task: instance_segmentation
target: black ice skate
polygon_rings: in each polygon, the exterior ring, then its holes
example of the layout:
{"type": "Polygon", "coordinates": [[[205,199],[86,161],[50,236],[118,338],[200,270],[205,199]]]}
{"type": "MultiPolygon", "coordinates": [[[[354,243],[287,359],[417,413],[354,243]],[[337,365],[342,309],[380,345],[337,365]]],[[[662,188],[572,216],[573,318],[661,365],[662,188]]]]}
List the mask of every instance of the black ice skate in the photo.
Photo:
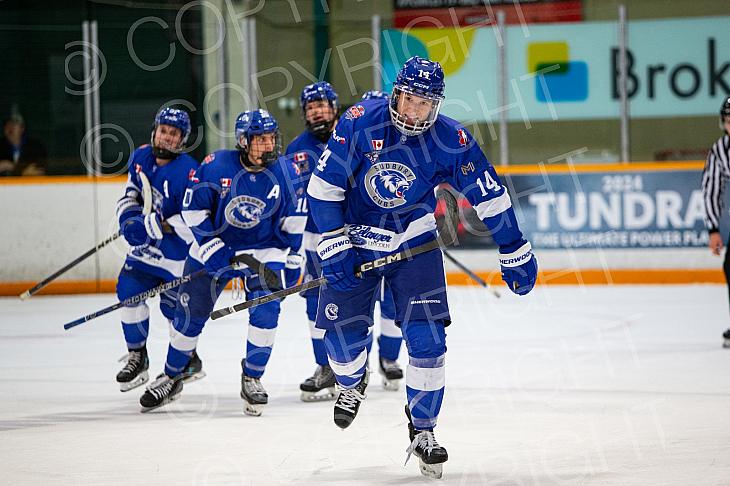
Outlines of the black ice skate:
{"type": "Polygon", "coordinates": [[[140,403],[142,407],[142,413],[148,412],[162,406],[179,398],[181,392],[183,387],[183,383],[182,374],[172,378],[162,372],[153,383],[148,386],[145,392],[140,399],[140,403]]]}
{"type": "Polygon", "coordinates": [[[119,383],[121,392],[125,392],[140,386],[148,381],[148,371],[149,362],[146,348],[144,347],[137,350],[130,350],[127,355],[122,357],[120,361],[126,360],[126,364],[116,376],[116,381],[119,383]]]}
{"type": "Polygon", "coordinates": [[[310,402],[332,400],[337,397],[335,386],[336,383],[334,373],[329,365],[317,366],[313,375],[300,384],[301,396],[301,400],[305,402],[310,402]]]}
{"type": "Polygon", "coordinates": [[[264,407],[268,402],[268,394],[261,383],[259,378],[250,377],[244,373],[241,376],[241,389],[240,396],[245,401],[244,412],[245,414],[253,416],[261,416],[264,407]]]}
{"type": "Polygon", "coordinates": [[[390,360],[380,357],[379,360],[379,371],[382,376],[382,381],[384,389],[388,391],[398,391],[399,389],[400,382],[403,378],[403,371],[395,360],[390,360]]]}
{"type": "Polygon", "coordinates": [[[723,333],[724,342],[723,343],[723,347],[726,348],[730,348],[730,328],[723,333]]]}
{"type": "Polygon", "coordinates": [[[366,371],[358,385],[350,389],[344,389],[338,384],[339,395],[334,406],[334,421],[336,425],[342,429],[347,428],[354,420],[358,412],[361,402],[366,397],[365,390],[368,384],[368,372],[366,371]]]}
{"type": "Polygon", "coordinates": [[[182,373],[182,378],[185,383],[190,383],[201,379],[205,377],[206,375],[202,368],[202,362],[197,353],[195,349],[191,356],[188,364],[182,373]]]}
{"type": "Polygon", "coordinates": [[[408,426],[411,443],[407,450],[406,465],[412,453],[419,457],[419,466],[421,474],[428,477],[436,479],[441,479],[443,472],[443,463],[448,460],[448,454],[445,448],[439,445],[436,440],[433,431],[427,430],[418,430],[413,426],[409,408],[406,404],[405,411],[409,421],[408,426]]]}

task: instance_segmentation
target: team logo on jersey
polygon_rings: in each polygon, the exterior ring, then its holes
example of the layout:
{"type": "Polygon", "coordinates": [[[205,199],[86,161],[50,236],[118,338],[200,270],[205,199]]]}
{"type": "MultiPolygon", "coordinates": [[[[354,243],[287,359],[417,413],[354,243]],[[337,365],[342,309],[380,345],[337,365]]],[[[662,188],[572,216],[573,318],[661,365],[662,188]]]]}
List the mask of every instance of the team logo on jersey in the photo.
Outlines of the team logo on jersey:
{"type": "Polygon", "coordinates": [[[345,113],[345,117],[349,120],[353,120],[362,116],[365,112],[365,108],[361,105],[355,105],[348,109],[345,113]]]}
{"type": "Polygon", "coordinates": [[[142,172],[142,168],[140,164],[135,164],[135,172],[138,173],[142,172]]]}
{"type": "Polygon", "coordinates": [[[466,132],[465,130],[460,128],[461,129],[457,129],[458,141],[459,143],[462,147],[466,146],[468,141],[466,132]]]}
{"type": "Polygon", "coordinates": [[[374,163],[378,161],[379,157],[379,152],[370,152],[364,154],[367,159],[372,163],[374,163]]]}
{"type": "Polygon", "coordinates": [[[379,206],[385,208],[392,208],[400,206],[406,203],[405,194],[411,186],[415,179],[415,175],[412,170],[403,164],[396,162],[380,162],[374,164],[367,172],[365,176],[365,184],[369,197],[379,206]]]}
{"type": "Polygon", "coordinates": [[[474,163],[472,162],[468,162],[468,164],[462,164],[461,167],[461,171],[464,176],[465,176],[470,172],[474,172],[475,170],[474,163]]]}
{"type": "Polygon", "coordinates": [[[371,143],[372,147],[374,151],[381,151],[383,148],[384,144],[384,140],[383,139],[380,139],[376,140],[372,140],[371,143]]]}
{"type": "Polygon", "coordinates": [[[202,163],[205,164],[212,162],[215,158],[215,154],[213,153],[211,153],[204,158],[202,163]]]}
{"type": "Polygon", "coordinates": [[[261,201],[260,199],[245,195],[233,198],[226,206],[225,211],[225,218],[227,222],[237,228],[248,229],[258,225],[266,206],[265,202],[261,201]]]}
{"type": "Polygon", "coordinates": [[[345,144],[346,142],[346,138],[338,135],[335,128],[332,133],[332,138],[337,142],[340,144],[345,144]]]}
{"type": "Polygon", "coordinates": [[[339,310],[337,305],[333,303],[329,303],[325,308],[325,315],[327,319],[332,321],[337,320],[338,316],[338,312],[339,310]]]}

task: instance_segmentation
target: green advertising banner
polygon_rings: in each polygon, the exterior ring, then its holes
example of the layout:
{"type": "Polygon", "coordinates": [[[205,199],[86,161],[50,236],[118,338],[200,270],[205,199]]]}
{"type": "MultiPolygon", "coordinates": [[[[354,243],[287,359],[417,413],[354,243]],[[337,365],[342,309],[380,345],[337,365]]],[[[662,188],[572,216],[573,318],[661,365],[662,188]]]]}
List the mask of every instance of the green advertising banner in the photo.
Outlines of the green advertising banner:
{"type": "MultiPolygon", "coordinates": [[[[614,22],[584,22],[544,25],[506,26],[506,61],[508,69],[508,116],[511,121],[530,120],[561,120],[615,118],[619,116],[618,79],[618,25],[614,22]]],[[[730,16],[663,20],[632,21],[628,25],[628,59],[630,115],[635,118],[708,115],[717,113],[723,97],[730,94],[730,16]]],[[[446,77],[446,98],[442,113],[462,121],[497,121],[501,108],[498,101],[498,30],[490,28],[429,29],[387,30],[382,32],[382,57],[384,69],[384,89],[389,90],[399,67],[412,55],[424,56],[442,63],[446,77]]]]}

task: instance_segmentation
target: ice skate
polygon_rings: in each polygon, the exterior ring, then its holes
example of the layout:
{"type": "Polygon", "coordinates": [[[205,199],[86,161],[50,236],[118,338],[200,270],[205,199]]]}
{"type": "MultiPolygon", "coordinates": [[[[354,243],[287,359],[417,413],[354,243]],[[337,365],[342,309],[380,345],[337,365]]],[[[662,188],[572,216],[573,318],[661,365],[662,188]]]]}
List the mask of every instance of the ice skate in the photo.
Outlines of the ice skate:
{"type": "Polygon", "coordinates": [[[408,425],[409,435],[411,442],[410,446],[406,449],[407,455],[404,465],[407,464],[411,454],[415,454],[419,459],[419,468],[422,475],[436,479],[441,479],[443,472],[443,463],[448,460],[448,454],[445,448],[439,445],[436,440],[433,431],[427,430],[418,430],[414,428],[408,406],[406,404],[405,411],[409,421],[408,425]]]}
{"type": "Polygon", "coordinates": [[[241,389],[240,396],[245,402],[244,411],[245,415],[258,416],[262,414],[264,406],[268,403],[268,395],[261,383],[259,378],[250,377],[244,373],[241,376],[241,389]]]}
{"type": "Polygon", "coordinates": [[[301,396],[301,400],[305,402],[325,401],[335,399],[337,395],[335,384],[336,384],[334,373],[329,365],[318,365],[313,375],[300,384],[301,396]]]}
{"type": "Polygon", "coordinates": [[[182,378],[185,383],[190,383],[201,379],[205,377],[206,375],[202,368],[202,361],[198,355],[196,350],[194,350],[191,356],[188,364],[182,373],[183,378],[182,378]]]}
{"type": "Polygon", "coordinates": [[[726,348],[730,348],[730,328],[723,333],[724,342],[723,343],[723,347],[726,348]]]}
{"type": "Polygon", "coordinates": [[[349,389],[344,389],[338,384],[339,395],[334,406],[334,421],[336,425],[342,429],[347,428],[354,420],[358,412],[361,402],[366,396],[365,392],[368,382],[368,373],[366,372],[363,376],[359,384],[353,388],[349,389]]]}
{"type": "Polygon", "coordinates": [[[383,388],[388,391],[398,391],[400,386],[400,382],[403,378],[403,371],[395,360],[390,360],[380,357],[379,360],[379,371],[382,377],[383,388]]]}
{"type": "Polygon", "coordinates": [[[126,364],[116,376],[116,380],[119,384],[121,392],[126,392],[142,385],[146,383],[149,379],[148,372],[149,362],[146,348],[143,347],[138,350],[130,350],[127,355],[122,357],[120,361],[126,360],[126,364]]]}
{"type": "Polygon", "coordinates": [[[142,407],[142,414],[160,407],[179,398],[181,392],[183,387],[183,382],[182,375],[172,378],[162,372],[153,383],[148,386],[145,392],[140,399],[140,404],[142,407]]]}

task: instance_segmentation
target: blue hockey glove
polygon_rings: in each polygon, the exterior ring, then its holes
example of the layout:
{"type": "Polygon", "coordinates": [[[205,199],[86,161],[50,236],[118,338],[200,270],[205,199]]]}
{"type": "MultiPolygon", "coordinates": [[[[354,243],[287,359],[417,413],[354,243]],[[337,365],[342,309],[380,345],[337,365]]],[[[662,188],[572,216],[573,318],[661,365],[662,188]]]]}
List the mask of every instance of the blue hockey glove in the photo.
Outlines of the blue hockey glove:
{"type": "Polygon", "coordinates": [[[120,228],[123,236],[130,246],[140,246],[146,244],[148,241],[148,237],[143,218],[140,214],[132,216],[129,216],[120,220],[120,228]]]}
{"type": "Polygon", "coordinates": [[[156,240],[160,240],[163,238],[163,234],[162,221],[158,213],[153,212],[145,216],[144,223],[147,235],[152,239],[156,240]]]}
{"type": "Polygon", "coordinates": [[[500,248],[500,262],[502,278],[511,291],[519,295],[524,295],[530,292],[534,286],[536,281],[538,269],[537,261],[532,253],[530,243],[523,239],[517,248],[511,251],[511,248],[500,248]],[[503,253],[504,250],[508,251],[503,253]]]}
{"type": "Polygon", "coordinates": [[[199,255],[204,264],[206,269],[211,276],[215,276],[219,279],[232,279],[246,276],[243,271],[234,269],[231,264],[231,260],[235,254],[220,238],[214,238],[200,247],[199,255]]]}
{"type": "Polygon", "coordinates": [[[328,284],[334,289],[338,291],[347,291],[356,288],[360,283],[360,279],[355,276],[356,256],[349,237],[344,233],[344,227],[340,229],[322,234],[322,239],[317,247],[317,252],[321,261],[322,269],[322,274],[327,280],[328,284]]]}
{"type": "Polygon", "coordinates": [[[297,284],[301,275],[301,273],[304,261],[304,257],[297,253],[291,252],[287,257],[285,269],[285,284],[287,288],[291,287],[297,284]]]}

